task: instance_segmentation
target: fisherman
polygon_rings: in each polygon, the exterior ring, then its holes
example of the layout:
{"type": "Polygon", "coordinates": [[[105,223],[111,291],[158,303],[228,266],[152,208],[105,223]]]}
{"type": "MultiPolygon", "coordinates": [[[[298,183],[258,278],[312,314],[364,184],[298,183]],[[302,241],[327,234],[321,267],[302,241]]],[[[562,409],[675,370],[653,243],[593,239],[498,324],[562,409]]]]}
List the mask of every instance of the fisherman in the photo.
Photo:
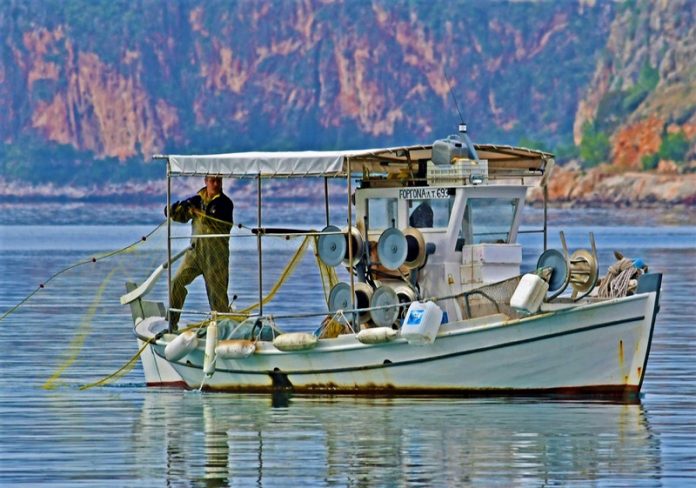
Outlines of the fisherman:
{"type": "MultiPolygon", "coordinates": [[[[187,250],[183,261],[172,281],[170,309],[182,309],[187,295],[187,287],[199,274],[204,277],[209,304],[212,311],[228,312],[229,308],[227,291],[229,278],[229,234],[233,224],[233,201],[222,192],[222,178],[215,176],[205,176],[205,186],[197,194],[181,202],[173,203],[170,213],[165,206],[165,216],[169,215],[176,222],[185,223],[192,220],[192,249],[187,250]],[[195,235],[223,235],[220,237],[200,238],[195,235]]],[[[170,324],[172,329],[176,330],[181,312],[170,312],[170,324]]]]}
{"type": "Polygon", "coordinates": [[[427,200],[423,200],[415,209],[411,214],[409,218],[409,226],[417,228],[433,228],[433,223],[434,217],[432,208],[427,200]]]}

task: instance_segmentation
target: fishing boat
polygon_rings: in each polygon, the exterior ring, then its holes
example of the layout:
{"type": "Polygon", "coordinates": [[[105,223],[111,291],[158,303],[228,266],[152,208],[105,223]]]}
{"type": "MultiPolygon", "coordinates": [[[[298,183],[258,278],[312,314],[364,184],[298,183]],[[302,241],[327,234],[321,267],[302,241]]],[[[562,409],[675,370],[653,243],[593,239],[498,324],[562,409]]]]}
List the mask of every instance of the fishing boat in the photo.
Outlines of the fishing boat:
{"type": "Polygon", "coordinates": [[[324,271],[341,270],[346,279],[331,283],[326,297],[314,297],[314,302],[326,303],[325,310],[295,313],[306,325],[305,331],[284,331],[282,315],[263,313],[267,300],[259,284],[257,308],[210,312],[203,320],[175,329],[167,319],[167,305],[144,298],[159,275],[166,271],[171,284],[171,264],[179,258],[169,245],[165,262],[139,286],[130,282],[121,303],[130,305],[147,385],[218,391],[378,394],[591,394],[634,395],[639,393],[644,379],[659,302],[661,273],[649,273],[644,262],[617,255],[618,262],[600,279],[594,236],[589,235],[589,249],[569,250],[561,232],[562,249],[547,249],[546,189],[554,163],[553,154],[519,147],[472,143],[462,125],[458,133],[425,145],[346,151],[254,152],[211,155],[166,155],[167,175],[167,205],[171,203],[171,178],[212,175],[254,180],[258,186],[258,219],[253,229],[259,256],[258,283],[262,283],[264,240],[272,236],[303,237],[313,244],[324,271]],[[323,179],[326,213],[315,229],[265,228],[261,213],[262,184],[272,178],[290,182],[299,177],[323,179]],[[532,230],[543,235],[543,250],[533,271],[521,273],[522,249],[518,239],[527,193],[534,187],[544,194],[544,228],[532,230]],[[329,210],[329,187],[342,188],[347,209],[343,222],[332,222],[329,210]],[[346,184],[328,185],[334,178],[346,184]]]}

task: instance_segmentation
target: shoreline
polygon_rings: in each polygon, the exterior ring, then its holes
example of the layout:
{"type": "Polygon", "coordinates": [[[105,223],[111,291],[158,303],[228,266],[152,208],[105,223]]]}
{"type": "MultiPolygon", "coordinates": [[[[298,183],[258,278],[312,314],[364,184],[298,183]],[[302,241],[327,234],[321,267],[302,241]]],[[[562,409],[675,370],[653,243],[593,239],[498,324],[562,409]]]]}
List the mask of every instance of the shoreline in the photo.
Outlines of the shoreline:
{"type": "MultiPolygon", "coordinates": [[[[21,205],[31,205],[62,204],[66,205],[77,204],[107,204],[130,205],[155,205],[164,203],[167,196],[108,195],[110,196],[94,196],[73,198],[61,196],[50,197],[44,196],[0,196],[0,204],[21,205]]],[[[548,200],[548,208],[559,209],[666,209],[675,210],[682,209],[687,210],[696,209],[696,200],[685,202],[651,201],[621,201],[587,200],[583,199],[574,201],[566,200],[548,200]]],[[[543,201],[535,199],[527,199],[526,206],[538,209],[543,208],[543,201]]],[[[270,198],[265,201],[281,203],[288,203],[287,199],[282,198],[276,199],[270,198]]],[[[312,205],[303,205],[310,208],[312,205]]]]}
{"type": "MultiPolygon", "coordinates": [[[[696,173],[684,173],[617,172],[615,168],[605,166],[584,170],[572,167],[556,166],[549,181],[548,190],[548,206],[555,208],[584,208],[691,209],[696,208],[696,173]]],[[[0,203],[55,204],[131,204],[135,205],[159,204],[167,200],[162,181],[125,182],[120,184],[108,182],[100,186],[93,185],[85,186],[57,186],[52,183],[33,185],[11,181],[0,177],[0,203]]],[[[266,190],[269,194],[263,197],[267,201],[287,204],[298,200],[298,186],[282,187],[269,185],[266,190]]],[[[225,189],[226,193],[234,195],[236,200],[243,201],[249,198],[256,200],[256,189],[246,184],[234,182],[225,189]]],[[[538,187],[531,187],[526,198],[527,205],[539,208],[543,205],[543,190],[538,187]]],[[[324,203],[323,192],[313,192],[313,184],[304,183],[303,191],[310,195],[316,193],[318,198],[308,200],[306,194],[300,199],[307,204],[324,203]]],[[[185,183],[173,190],[173,195],[193,193],[199,188],[198,181],[185,183]]],[[[337,203],[343,202],[343,198],[329,198],[337,203]]]]}

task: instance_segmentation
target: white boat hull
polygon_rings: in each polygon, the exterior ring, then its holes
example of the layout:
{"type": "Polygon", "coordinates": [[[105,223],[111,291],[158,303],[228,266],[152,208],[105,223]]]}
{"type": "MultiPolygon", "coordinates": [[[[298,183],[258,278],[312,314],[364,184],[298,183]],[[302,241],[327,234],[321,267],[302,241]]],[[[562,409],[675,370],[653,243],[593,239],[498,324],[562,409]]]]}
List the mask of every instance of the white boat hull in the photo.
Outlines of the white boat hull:
{"type": "Polygon", "coordinates": [[[659,292],[652,292],[550,312],[522,319],[506,321],[497,320],[477,325],[462,323],[443,326],[434,343],[427,345],[411,345],[402,338],[378,345],[361,344],[351,335],[320,341],[315,349],[283,353],[268,343],[260,343],[255,354],[243,359],[217,359],[215,373],[207,379],[203,373],[204,348],[200,347],[177,362],[169,362],[164,359],[164,343],[147,347],[143,364],[149,384],[157,369],[160,381],[166,379],[171,384],[182,380],[187,387],[224,391],[267,391],[286,389],[297,392],[330,393],[463,393],[484,394],[553,392],[564,393],[638,393],[642,383],[648,356],[659,292]],[[177,379],[169,372],[162,376],[163,362],[176,373],[177,379]]]}
{"type": "MultiPolygon", "coordinates": [[[[164,358],[156,354],[154,348],[149,345],[144,348],[140,357],[145,377],[147,387],[187,387],[187,385],[169,362],[164,358]]],[[[144,340],[138,339],[138,345],[141,349],[145,344],[144,340]]]]}

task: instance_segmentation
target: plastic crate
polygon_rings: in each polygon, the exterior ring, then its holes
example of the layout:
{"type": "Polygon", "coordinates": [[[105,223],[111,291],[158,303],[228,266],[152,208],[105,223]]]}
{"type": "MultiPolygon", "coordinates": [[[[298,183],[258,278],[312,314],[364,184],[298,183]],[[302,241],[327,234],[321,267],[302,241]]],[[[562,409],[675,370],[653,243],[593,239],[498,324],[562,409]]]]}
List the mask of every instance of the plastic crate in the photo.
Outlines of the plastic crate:
{"type": "Polygon", "coordinates": [[[449,166],[437,165],[428,161],[427,172],[427,181],[429,185],[437,185],[450,184],[454,185],[477,184],[486,183],[488,179],[488,160],[477,160],[459,159],[449,166]]]}

